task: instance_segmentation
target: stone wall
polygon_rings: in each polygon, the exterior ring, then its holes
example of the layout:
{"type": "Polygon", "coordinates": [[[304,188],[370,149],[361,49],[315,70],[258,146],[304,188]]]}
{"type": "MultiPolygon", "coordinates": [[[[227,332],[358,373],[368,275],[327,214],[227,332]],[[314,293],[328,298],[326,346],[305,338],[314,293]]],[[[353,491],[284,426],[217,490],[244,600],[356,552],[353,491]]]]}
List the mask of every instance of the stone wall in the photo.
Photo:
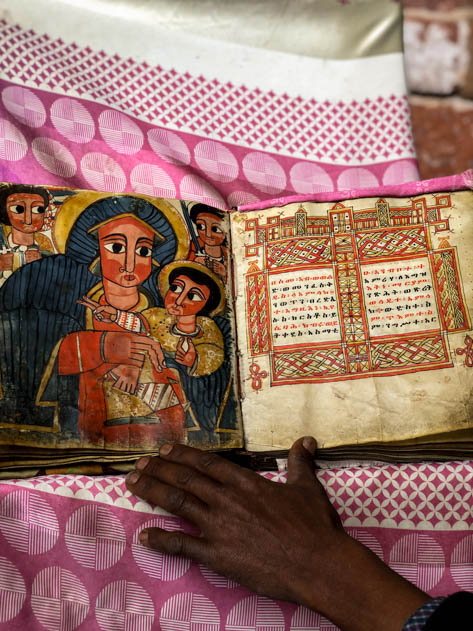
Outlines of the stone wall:
{"type": "Polygon", "coordinates": [[[404,0],[404,32],[406,67],[414,134],[418,155],[421,178],[428,178],[452,174],[473,167],[473,0],[404,0]]]}

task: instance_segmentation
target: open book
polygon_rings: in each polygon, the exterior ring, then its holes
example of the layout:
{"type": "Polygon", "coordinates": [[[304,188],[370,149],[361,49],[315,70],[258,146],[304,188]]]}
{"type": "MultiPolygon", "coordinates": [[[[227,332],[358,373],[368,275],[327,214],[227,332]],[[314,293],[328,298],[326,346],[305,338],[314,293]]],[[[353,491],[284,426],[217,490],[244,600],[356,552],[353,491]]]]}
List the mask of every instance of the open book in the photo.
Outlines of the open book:
{"type": "Polygon", "coordinates": [[[318,203],[303,199],[269,207],[224,212],[201,203],[158,199],[147,196],[4,184],[0,190],[0,465],[4,468],[37,466],[55,463],[128,461],[146,453],[156,453],[162,442],[175,440],[210,449],[243,449],[249,452],[278,452],[288,449],[295,438],[307,434],[315,435],[324,455],[334,458],[369,458],[462,457],[472,454],[473,341],[470,316],[473,305],[473,192],[469,190],[421,193],[408,197],[367,197],[318,203]]]}

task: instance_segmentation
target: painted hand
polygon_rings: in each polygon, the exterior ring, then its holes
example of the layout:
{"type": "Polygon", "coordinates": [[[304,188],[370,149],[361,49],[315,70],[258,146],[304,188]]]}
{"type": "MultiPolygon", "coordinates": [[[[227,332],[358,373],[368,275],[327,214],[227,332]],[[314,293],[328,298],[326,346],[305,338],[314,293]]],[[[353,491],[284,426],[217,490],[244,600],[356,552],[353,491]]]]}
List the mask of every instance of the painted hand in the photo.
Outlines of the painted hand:
{"type": "Polygon", "coordinates": [[[225,266],[222,262],[214,261],[212,263],[212,271],[222,278],[223,281],[226,281],[227,273],[226,267],[225,266]]]}
{"type": "Polygon", "coordinates": [[[116,367],[111,371],[108,374],[115,380],[114,387],[127,393],[131,394],[135,393],[136,388],[141,370],[139,367],[122,364],[116,367]]]}
{"type": "Polygon", "coordinates": [[[104,358],[107,363],[120,364],[125,364],[141,368],[147,355],[149,357],[152,365],[159,373],[165,365],[165,358],[161,347],[158,341],[135,333],[127,332],[110,331],[105,333],[105,337],[103,347],[104,358]]]}
{"type": "Polygon", "coordinates": [[[3,271],[7,271],[12,270],[13,266],[13,253],[8,253],[4,254],[0,254],[0,270],[3,271]]]}
{"type": "Polygon", "coordinates": [[[177,362],[181,364],[190,368],[193,366],[197,355],[196,351],[195,346],[190,338],[181,337],[177,345],[175,358],[177,362]]]}
{"type": "Polygon", "coordinates": [[[25,252],[25,259],[26,263],[30,263],[34,261],[39,260],[41,259],[41,255],[39,251],[36,249],[30,249],[25,252]]]}
{"type": "Polygon", "coordinates": [[[117,309],[109,305],[101,305],[97,302],[84,295],[81,299],[76,302],[91,309],[95,318],[100,321],[103,321],[107,323],[112,323],[116,321],[117,309]]]}

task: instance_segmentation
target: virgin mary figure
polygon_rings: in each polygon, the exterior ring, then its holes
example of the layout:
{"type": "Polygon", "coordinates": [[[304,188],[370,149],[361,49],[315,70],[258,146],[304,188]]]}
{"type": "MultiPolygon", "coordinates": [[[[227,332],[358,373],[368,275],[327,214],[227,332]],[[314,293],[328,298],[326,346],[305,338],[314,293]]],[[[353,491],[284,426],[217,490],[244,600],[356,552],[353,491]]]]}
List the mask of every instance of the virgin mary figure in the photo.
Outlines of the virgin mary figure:
{"type": "Polygon", "coordinates": [[[152,202],[139,196],[103,194],[85,192],[70,196],[57,215],[52,237],[59,254],[26,266],[14,274],[0,291],[0,304],[3,322],[7,318],[10,324],[2,360],[3,404],[5,418],[13,421],[14,425],[61,432],[63,437],[80,438],[81,444],[121,447],[155,444],[161,440],[182,439],[184,425],[197,425],[192,406],[196,406],[204,429],[212,430],[221,397],[219,390],[228,377],[221,375],[210,375],[191,384],[185,370],[181,376],[178,366],[166,365],[159,343],[147,335],[145,321],[140,315],[145,310],[163,304],[156,287],[160,268],[173,260],[186,258],[189,250],[189,237],[183,220],[174,207],[164,200],[152,202]],[[153,371],[153,381],[161,384],[161,405],[146,414],[144,404],[127,391],[127,375],[138,367],[153,371]],[[137,319],[137,329],[125,331],[115,323],[101,321],[87,304],[87,300],[137,319]],[[107,427],[110,423],[115,427],[122,422],[124,428],[117,443],[107,445],[107,427]],[[117,373],[120,377],[120,409],[111,403],[110,388],[116,388],[117,373]]]}

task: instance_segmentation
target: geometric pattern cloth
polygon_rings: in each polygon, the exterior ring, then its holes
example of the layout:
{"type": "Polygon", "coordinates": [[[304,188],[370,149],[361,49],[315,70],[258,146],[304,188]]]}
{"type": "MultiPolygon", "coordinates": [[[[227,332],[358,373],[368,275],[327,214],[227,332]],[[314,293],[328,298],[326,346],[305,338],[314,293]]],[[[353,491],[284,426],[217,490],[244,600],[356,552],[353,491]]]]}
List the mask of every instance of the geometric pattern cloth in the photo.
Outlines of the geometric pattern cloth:
{"type": "MultiPolygon", "coordinates": [[[[193,531],[190,525],[131,495],[126,489],[123,476],[48,475],[27,480],[11,480],[0,484],[0,630],[96,631],[149,630],[159,627],[167,631],[203,629],[212,631],[249,629],[263,631],[270,620],[272,629],[283,631],[336,630],[335,626],[318,614],[302,607],[257,596],[239,585],[187,559],[169,557],[143,547],[137,539],[142,528],[157,526],[172,530],[193,531]]],[[[389,465],[320,470],[317,474],[349,533],[372,550],[397,572],[433,596],[473,589],[473,533],[472,495],[473,463],[458,462],[415,465],[389,465]]],[[[275,482],[285,482],[285,473],[262,474],[275,482]]]]}
{"type": "MultiPolygon", "coordinates": [[[[177,197],[206,202],[223,208],[262,201],[279,195],[308,194],[374,186],[418,179],[406,92],[400,39],[387,49],[384,41],[390,32],[401,34],[400,6],[390,0],[369,0],[358,7],[333,0],[320,0],[334,32],[336,25],[346,30],[347,20],[365,19],[358,43],[349,32],[334,49],[334,36],[320,51],[309,49],[297,56],[300,40],[292,30],[308,16],[294,14],[292,20],[274,25],[276,32],[285,32],[285,43],[258,40],[253,47],[240,43],[237,32],[233,41],[211,39],[177,32],[179,20],[163,25],[165,0],[160,0],[154,23],[140,22],[130,1],[127,21],[113,17],[113,3],[109,3],[110,15],[104,16],[97,3],[85,1],[80,10],[69,4],[63,12],[61,0],[37,0],[33,9],[27,0],[3,0],[5,10],[0,25],[0,149],[1,179],[120,192],[130,191],[164,197],[177,197]],[[375,10],[384,28],[379,29],[370,17],[375,10]],[[150,41],[160,42],[155,48],[142,45],[146,33],[150,41]],[[56,20],[45,18],[54,12],[56,20]]],[[[310,40],[322,39],[321,5],[313,16],[310,40]]],[[[274,19],[276,0],[259,3],[267,11],[267,20],[274,19]]]]}

